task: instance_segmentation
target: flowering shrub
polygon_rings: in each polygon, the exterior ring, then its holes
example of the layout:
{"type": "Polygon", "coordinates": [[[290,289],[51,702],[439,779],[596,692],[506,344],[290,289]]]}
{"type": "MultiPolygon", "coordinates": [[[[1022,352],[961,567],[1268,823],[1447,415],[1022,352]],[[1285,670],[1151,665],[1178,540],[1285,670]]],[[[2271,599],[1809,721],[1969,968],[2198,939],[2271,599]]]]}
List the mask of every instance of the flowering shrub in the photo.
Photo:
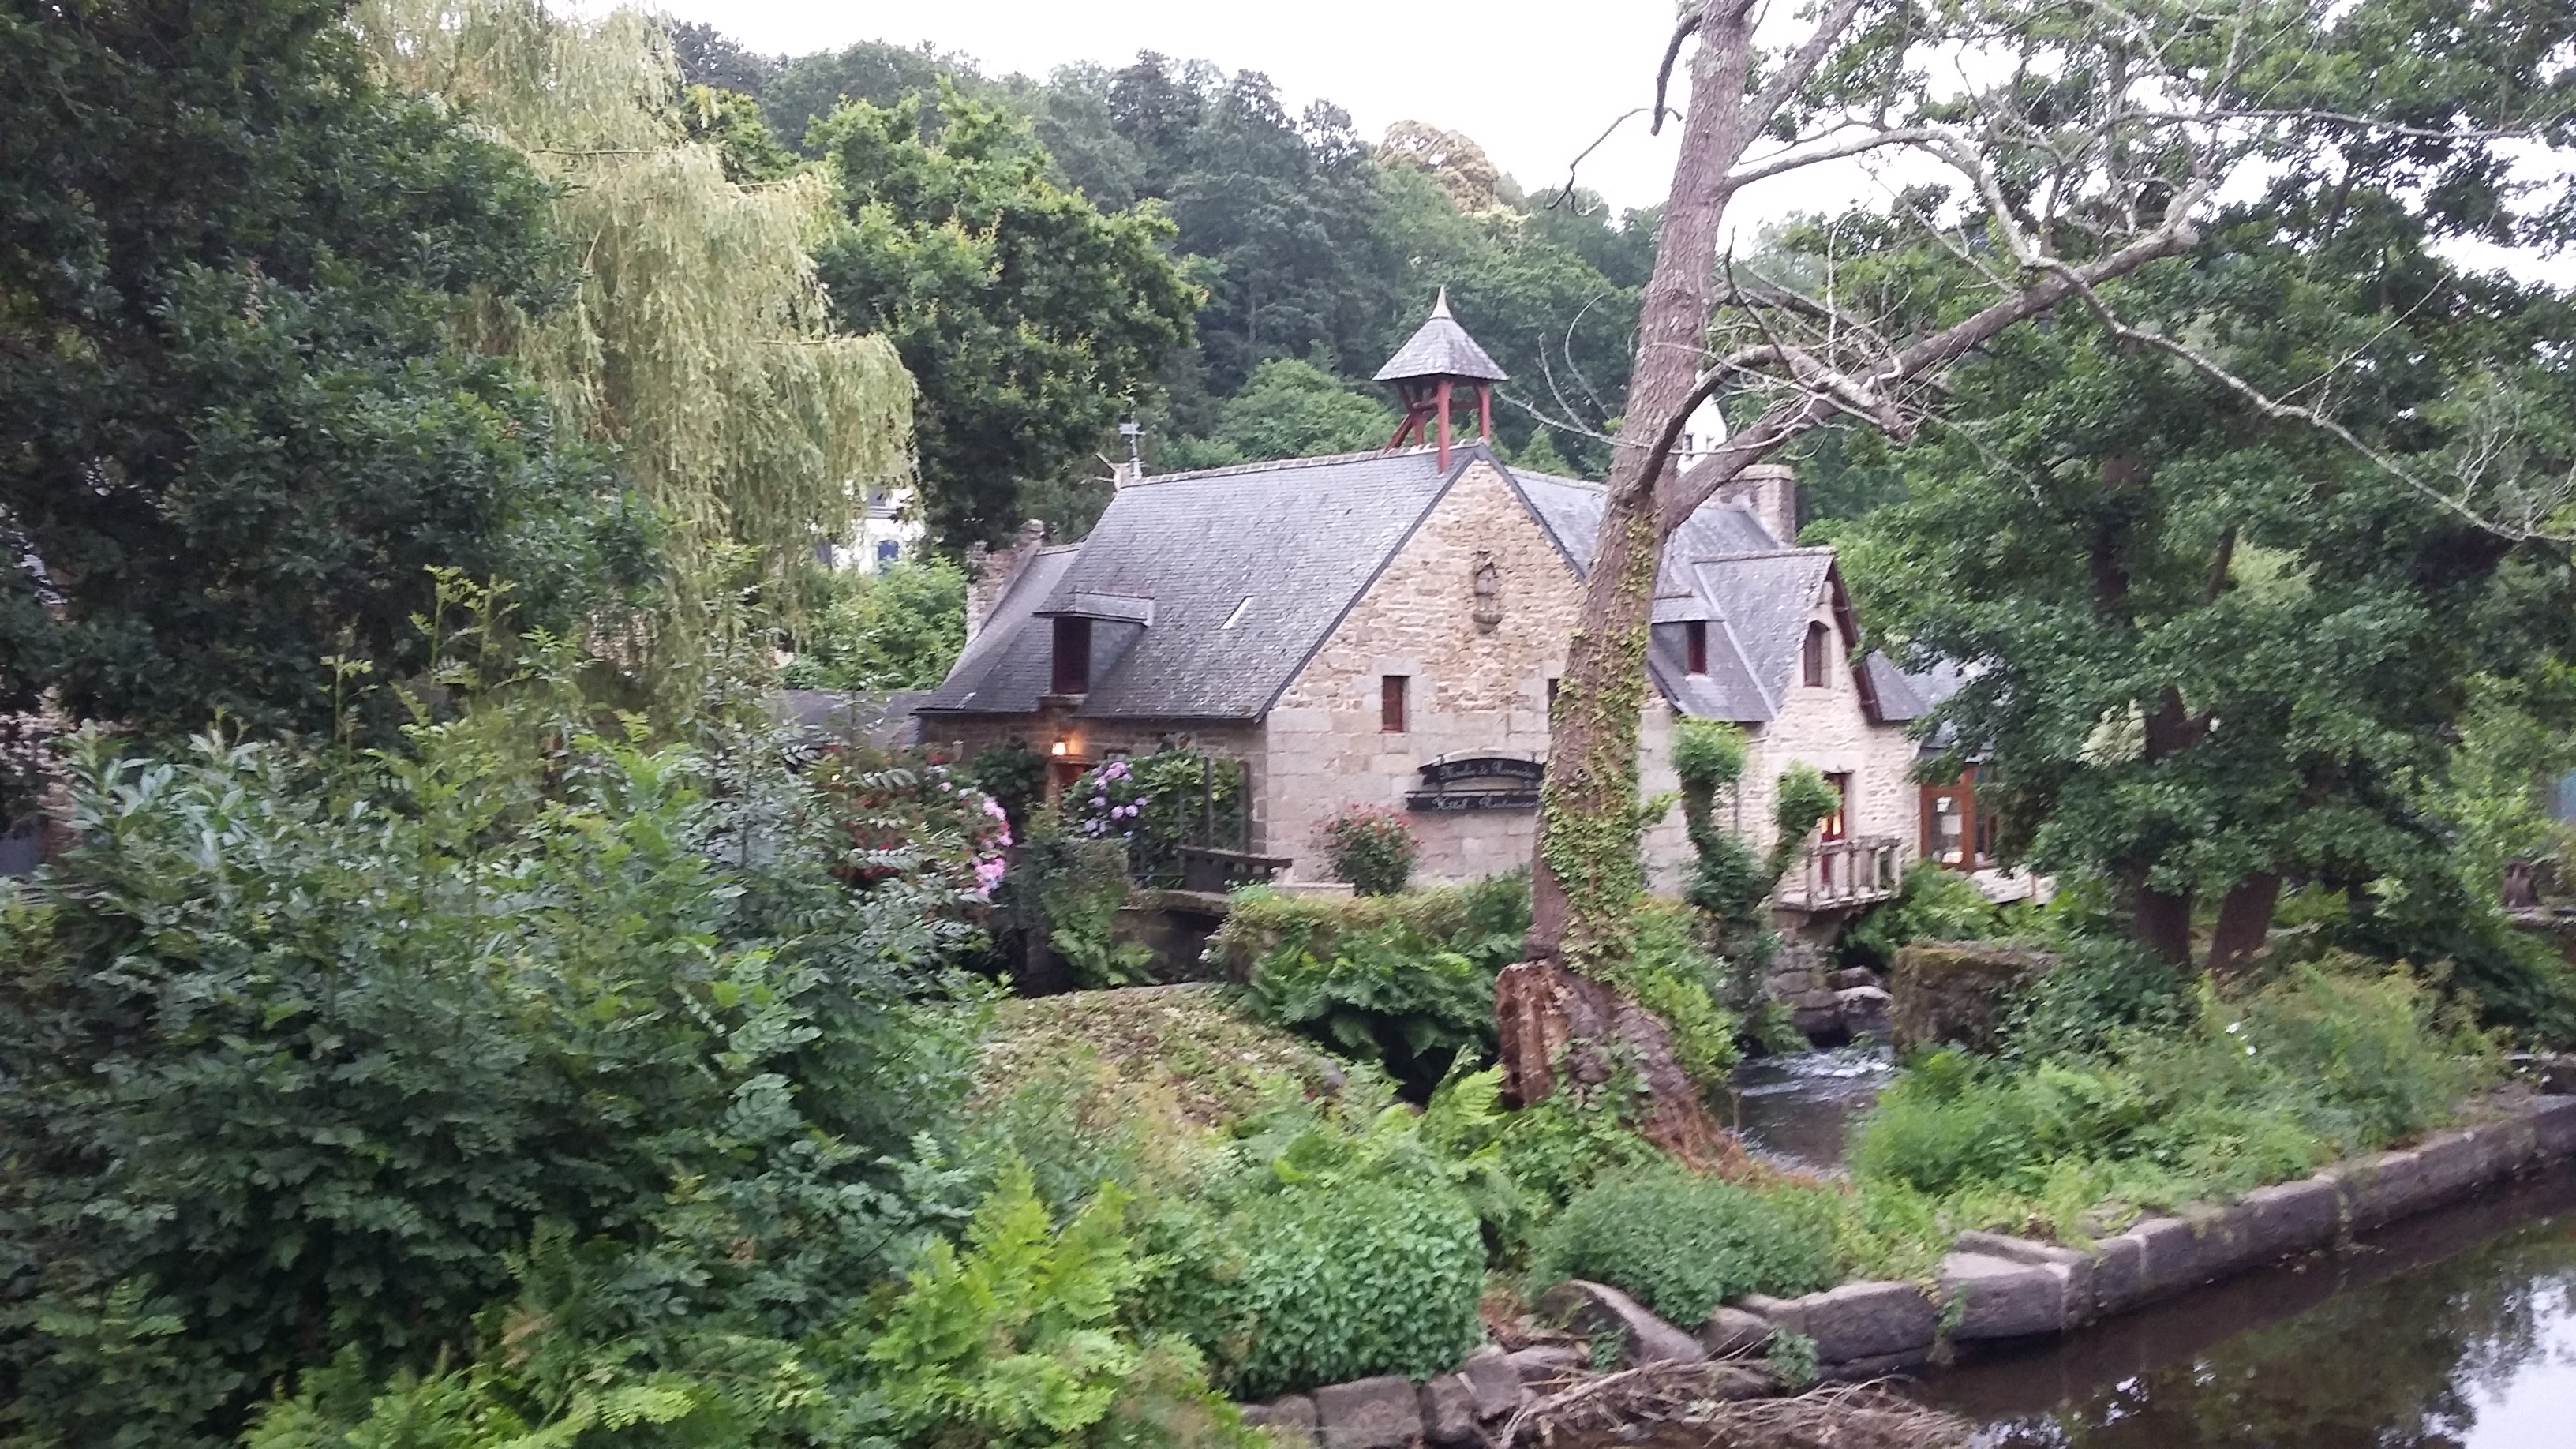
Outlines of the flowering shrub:
{"type": "Polygon", "coordinates": [[[1334,877],[1349,882],[1360,895],[1387,895],[1403,890],[1418,858],[1419,845],[1403,815],[1389,808],[1352,807],[1327,819],[1317,828],[1316,844],[1328,857],[1334,877]]]}
{"type": "Polygon", "coordinates": [[[1147,792],[1128,761],[1120,759],[1108,761],[1083,775],[1064,796],[1067,822],[1076,833],[1088,838],[1125,837],[1134,834],[1144,812],[1147,792]]]}
{"type": "Polygon", "coordinates": [[[837,873],[862,889],[899,876],[937,881],[986,900],[1006,872],[1004,852],[1013,842],[1003,806],[946,764],[913,751],[893,752],[858,746],[843,746],[827,751],[813,766],[808,777],[834,809],[836,822],[851,846],[837,873]]]}

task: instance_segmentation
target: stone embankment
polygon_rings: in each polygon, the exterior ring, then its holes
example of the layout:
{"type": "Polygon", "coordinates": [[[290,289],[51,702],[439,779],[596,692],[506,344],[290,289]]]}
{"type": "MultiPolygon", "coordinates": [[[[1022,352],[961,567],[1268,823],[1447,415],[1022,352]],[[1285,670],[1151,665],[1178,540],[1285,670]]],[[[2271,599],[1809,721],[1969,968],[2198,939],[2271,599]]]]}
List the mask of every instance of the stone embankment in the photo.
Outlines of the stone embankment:
{"type": "MultiPolygon", "coordinates": [[[[1693,1332],[1666,1322],[1615,1288],[1583,1281],[1560,1284],[1541,1300],[1540,1315],[1601,1343],[1617,1343],[1624,1364],[1681,1363],[1762,1353],[1778,1332],[1812,1339],[1819,1373],[1828,1380],[1863,1380],[1923,1366],[1950,1344],[2059,1334],[2222,1278],[2338,1244],[2529,1168],[2576,1156],[2576,1096],[2548,1095],[2525,1099],[2491,1122],[2439,1134],[2413,1147],[2343,1162],[2308,1179],[2253,1190],[2236,1203],[2146,1219],[2081,1249],[1983,1232],[1960,1234],[1929,1287],[1915,1282],[1852,1282],[1789,1301],[1752,1295],[1716,1310],[1693,1332]]],[[[1436,1446],[1482,1443],[1536,1393],[1575,1378],[1591,1361],[1572,1347],[1547,1346],[1510,1353],[1488,1345],[1459,1371],[1419,1384],[1393,1376],[1337,1385],[1247,1408],[1245,1416],[1283,1442],[1333,1449],[1399,1449],[1417,1439],[1436,1446]]]]}

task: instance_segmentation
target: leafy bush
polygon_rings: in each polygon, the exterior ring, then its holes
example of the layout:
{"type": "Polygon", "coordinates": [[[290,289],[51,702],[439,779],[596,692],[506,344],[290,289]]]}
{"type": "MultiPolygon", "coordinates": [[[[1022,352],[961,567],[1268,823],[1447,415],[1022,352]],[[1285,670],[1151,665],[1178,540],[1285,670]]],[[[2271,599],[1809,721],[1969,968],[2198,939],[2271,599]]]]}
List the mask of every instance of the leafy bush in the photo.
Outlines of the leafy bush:
{"type": "Polygon", "coordinates": [[[1004,853],[1014,842],[1002,804],[946,764],[919,750],[886,750],[864,745],[838,745],[824,751],[806,773],[849,845],[839,873],[861,888],[913,874],[925,860],[950,864],[948,884],[960,893],[986,900],[1007,873],[1004,853]]]}
{"type": "Polygon", "coordinates": [[[2187,1030],[2195,1013],[2188,975],[2126,938],[2072,935],[2057,944],[2058,966],[2006,1001],[1999,1024],[2000,1056],[2018,1065],[2034,1065],[2042,1060],[2089,1056],[2104,1050],[2121,1034],[2142,1031],[2170,1034],[2187,1030]]]}
{"type": "Polygon", "coordinates": [[[1312,1034],[1352,1056],[1382,1062],[1390,1074],[1425,1091],[1445,1075],[1463,1049],[1489,1050],[1492,1042],[1493,978],[1472,959],[1401,928],[1340,939],[1330,955],[1319,957],[1296,945],[1271,954],[1246,989],[1245,1002],[1262,1020],[1312,1034]]]}
{"type": "Polygon", "coordinates": [[[1353,1055],[1380,1063],[1420,1101],[1464,1054],[1481,1060],[1493,1050],[1492,980],[1519,952],[1528,919],[1526,880],[1512,875],[1448,890],[1336,903],[1248,891],[1239,900],[1209,951],[1219,961],[1234,962],[1259,949],[1248,965],[1245,1002],[1261,1019],[1307,1033],[1353,1055]]]}
{"type": "Polygon", "coordinates": [[[619,1336],[593,1309],[602,1284],[597,1265],[550,1228],[520,1264],[521,1299],[484,1315],[482,1351],[468,1367],[376,1384],[352,1357],[306,1376],[298,1394],[268,1404],[246,1441],[250,1449],[339,1449],[352,1444],[397,1444],[425,1449],[525,1449],[536,1444],[631,1449],[708,1445],[785,1449],[829,1445],[1119,1446],[1179,1442],[1255,1446],[1234,1411],[1211,1396],[1198,1355],[1184,1342],[1135,1338],[1117,1322],[1118,1303],[1144,1272],[1122,1228],[1123,1199],[1109,1189],[1059,1227],[1034,1195],[1026,1168],[1007,1167],[968,1225],[963,1250],[942,1237],[929,1241],[902,1286],[875,1294],[803,1341],[699,1329],[660,1344],[619,1336]]]}
{"type": "Polygon", "coordinates": [[[1574,1197],[1540,1236],[1529,1275],[1535,1288],[1573,1277],[1605,1282],[1629,1291],[1668,1320],[1697,1323],[1720,1303],[1749,1292],[1794,1296],[1828,1286],[1837,1279],[1832,1189],[1777,1187],[1764,1191],[1668,1165],[1606,1180],[1574,1197]]]}
{"type": "Polygon", "coordinates": [[[831,874],[840,852],[801,782],[739,749],[728,759],[586,735],[557,713],[476,708],[454,722],[416,726],[409,749],[345,763],[206,738],[184,760],[120,760],[87,738],[73,769],[78,846],[0,899],[0,1130],[13,1156],[0,1182],[0,1343],[20,1427],[41,1441],[190,1444],[231,1437],[249,1404],[346,1343],[375,1375],[469,1344],[471,1315],[510,1287],[509,1257],[552,1221],[591,1251],[620,1255],[618,1308],[636,1322],[707,1321],[781,1337],[797,1335],[881,1277],[915,1210],[895,1161],[963,1086],[966,1045],[950,1019],[910,1004],[943,981],[927,966],[959,933],[943,916],[953,894],[914,877],[856,896],[831,874]]]}
{"type": "Polygon", "coordinates": [[[1485,1247],[1465,1183],[1484,1177],[1486,1163],[1445,1161],[1424,1141],[1419,1119],[1401,1106],[1387,1109],[1358,1130],[1299,1106],[1256,1119],[1196,1200],[1175,1201],[1142,1234],[1164,1264],[1139,1301],[1140,1318],[1196,1342],[1237,1396],[1249,1399],[1382,1373],[1424,1378],[1455,1366],[1483,1335],[1476,1307],[1485,1282],[1485,1247]]]}
{"type": "Polygon", "coordinates": [[[2112,1030],[2098,1051],[2047,1056],[2021,1068],[1944,1050],[1917,1061],[1893,1083],[1856,1134],[1851,1161],[1863,1178],[1935,1197],[1979,1192],[2017,1196],[2063,1218],[2102,1203],[2169,1205],[2197,1196],[2228,1195],[2300,1174],[2333,1157],[2375,1150],[2441,1125],[2496,1071],[2495,1050],[2413,977],[2349,961],[2342,973],[2307,967],[2234,1003],[2204,985],[2179,1031],[2112,1030]]]}
{"type": "Polygon", "coordinates": [[[1410,880],[1420,848],[1405,816],[1390,809],[1363,806],[1345,809],[1322,822],[1316,830],[1316,847],[1325,853],[1334,879],[1349,882],[1358,895],[1390,895],[1402,891],[1410,880]]]}
{"type": "Polygon", "coordinates": [[[788,688],[881,691],[934,688],[942,681],[965,643],[966,578],[963,569],[949,559],[933,558],[920,561],[898,561],[878,572],[861,569],[818,570],[815,584],[821,600],[794,634],[795,655],[781,671],[788,688]]]}
{"type": "Polygon", "coordinates": [[[1068,830],[1088,838],[1125,840],[1131,876],[1141,884],[1171,888],[1181,883],[1181,845],[1206,838],[1212,825],[1219,839],[1242,817],[1245,774],[1242,765],[1174,746],[1138,758],[1110,760],[1088,772],[1064,793],[1059,807],[1068,830]]]}
{"type": "Polygon", "coordinates": [[[1153,953],[1135,942],[1115,939],[1116,916],[1130,894],[1125,841],[1071,836],[1050,825],[1042,825],[1023,853],[1021,890],[1014,893],[1014,903],[1055,953],[1072,967],[1080,984],[1097,987],[1139,984],[1148,979],[1153,953]]]}
{"type": "Polygon", "coordinates": [[[1885,969],[1902,946],[1922,939],[1958,941],[1992,939],[2004,932],[2005,916],[1965,874],[1929,861],[1918,861],[1907,871],[1895,897],[1868,911],[1845,932],[1839,944],[1841,957],[1848,964],[1885,969]]]}
{"type": "Polygon", "coordinates": [[[979,750],[968,763],[967,773],[976,786],[1003,806],[1014,834],[1028,835],[1035,806],[1043,803],[1047,769],[1045,759],[1021,740],[979,750]]]}

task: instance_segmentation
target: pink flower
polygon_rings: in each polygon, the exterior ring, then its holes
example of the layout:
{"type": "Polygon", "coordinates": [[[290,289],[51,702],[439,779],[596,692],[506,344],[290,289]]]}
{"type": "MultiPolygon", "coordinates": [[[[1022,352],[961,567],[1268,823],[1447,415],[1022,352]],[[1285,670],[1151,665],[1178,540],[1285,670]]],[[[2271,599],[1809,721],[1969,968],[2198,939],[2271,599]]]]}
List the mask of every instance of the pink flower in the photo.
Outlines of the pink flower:
{"type": "Polygon", "coordinates": [[[1004,877],[1007,868],[1005,862],[997,857],[978,860],[974,869],[977,884],[973,893],[980,896],[988,896],[1004,877]]]}

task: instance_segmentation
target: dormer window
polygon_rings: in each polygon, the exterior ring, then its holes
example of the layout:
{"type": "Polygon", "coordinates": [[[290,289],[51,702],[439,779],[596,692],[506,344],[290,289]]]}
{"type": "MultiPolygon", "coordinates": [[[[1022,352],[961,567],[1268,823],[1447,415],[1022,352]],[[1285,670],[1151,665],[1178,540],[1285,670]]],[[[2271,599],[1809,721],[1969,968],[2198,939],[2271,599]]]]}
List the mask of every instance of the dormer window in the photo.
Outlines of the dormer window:
{"type": "Polygon", "coordinates": [[[1827,663],[1832,645],[1832,628],[1821,622],[1810,623],[1805,637],[1803,649],[1803,680],[1806,687],[1825,688],[1828,682],[1827,663]]]}
{"type": "Polygon", "coordinates": [[[1708,672],[1708,625],[1704,620],[1690,620],[1683,623],[1683,640],[1687,674],[1704,677],[1708,672]]]}
{"type": "Polygon", "coordinates": [[[1053,621],[1051,692],[1058,695],[1080,695],[1088,693],[1091,680],[1092,619],[1074,616],[1057,616],[1053,621]]]}

